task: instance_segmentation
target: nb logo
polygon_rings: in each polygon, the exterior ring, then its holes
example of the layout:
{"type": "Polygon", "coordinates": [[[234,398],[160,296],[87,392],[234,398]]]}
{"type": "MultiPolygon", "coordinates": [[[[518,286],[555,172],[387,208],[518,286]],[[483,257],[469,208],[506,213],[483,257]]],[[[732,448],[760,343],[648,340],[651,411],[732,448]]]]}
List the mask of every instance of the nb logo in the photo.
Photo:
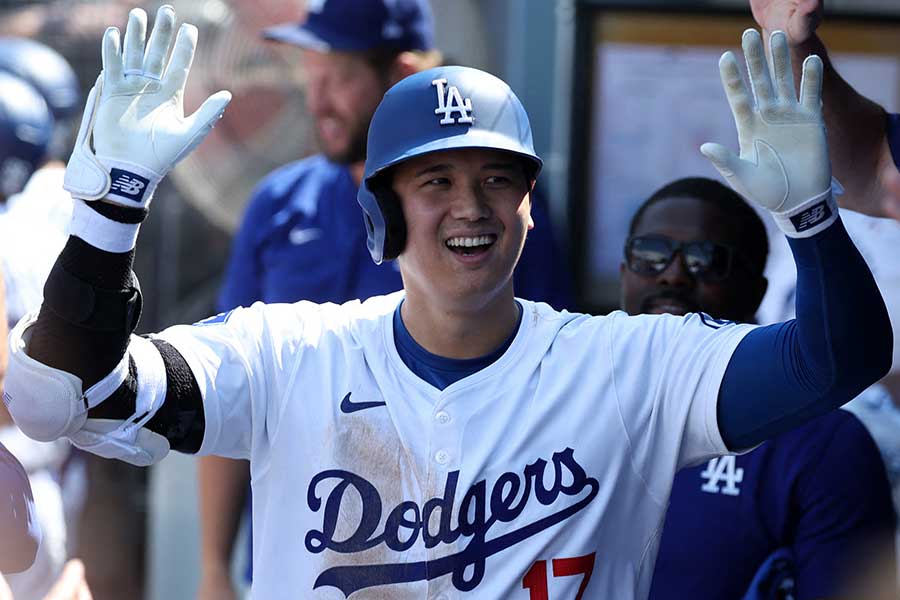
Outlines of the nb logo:
{"type": "Polygon", "coordinates": [[[472,103],[470,98],[463,99],[457,87],[453,86],[445,87],[448,79],[442,78],[431,81],[436,88],[438,105],[434,112],[436,115],[443,114],[443,116],[439,122],[442,125],[459,124],[457,123],[470,124],[475,123],[472,114],[472,103]],[[459,114],[455,119],[453,113],[459,114]]]}
{"type": "Polygon", "coordinates": [[[801,213],[790,218],[797,232],[802,232],[812,228],[828,219],[833,215],[831,209],[824,201],[801,213]]]}
{"type": "Polygon", "coordinates": [[[111,177],[113,181],[110,187],[110,193],[114,193],[135,200],[141,200],[143,193],[149,182],[149,180],[135,174],[118,169],[111,169],[111,177]]]}
{"type": "Polygon", "coordinates": [[[740,488],[735,485],[743,481],[744,468],[736,468],[736,456],[723,456],[710,460],[705,470],[701,473],[701,477],[707,481],[701,487],[702,491],[714,494],[720,493],[725,495],[736,496],[740,494],[740,488]],[[720,488],[720,482],[724,482],[724,486],[720,488]]]}
{"type": "Polygon", "coordinates": [[[145,185],[144,183],[123,175],[118,178],[111,186],[111,190],[115,190],[127,195],[135,195],[139,193],[144,189],[145,185]]]}
{"type": "Polygon", "coordinates": [[[800,225],[801,228],[810,226],[823,220],[825,213],[825,209],[823,205],[815,206],[812,210],[803,214],[800,225]]]}

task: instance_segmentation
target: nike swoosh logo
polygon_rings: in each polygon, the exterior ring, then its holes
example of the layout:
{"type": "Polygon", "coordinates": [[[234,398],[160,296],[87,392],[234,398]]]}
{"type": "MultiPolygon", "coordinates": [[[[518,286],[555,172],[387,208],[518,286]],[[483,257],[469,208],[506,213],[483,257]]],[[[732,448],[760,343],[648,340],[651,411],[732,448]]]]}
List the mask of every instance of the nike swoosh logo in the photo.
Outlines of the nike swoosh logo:
{"type": "Polygon", "coordinates": [[[317,228],[305,228],[295,227],[290,231],[289,236],[291,243],[298,245],[304,244],[319,238],[322,236],[322,230],[317,228]]]}
{"type": "Polygon", "coordinates": [[[344,413],[348,414],[362,410],[383,406],[387,406],[385,401],[354,402],[350,401],[351,393],[348,393],[342,400],[340,406],[340,410],[344,413]]]}

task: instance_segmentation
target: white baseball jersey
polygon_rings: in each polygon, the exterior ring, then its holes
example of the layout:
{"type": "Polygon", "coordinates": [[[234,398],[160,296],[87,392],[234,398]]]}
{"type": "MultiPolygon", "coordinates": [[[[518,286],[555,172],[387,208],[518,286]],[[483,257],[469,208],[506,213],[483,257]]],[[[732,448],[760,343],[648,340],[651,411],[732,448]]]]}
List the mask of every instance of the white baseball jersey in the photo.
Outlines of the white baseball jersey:
{"type": "Polygon", "coordinates": [[[689,317],[612,315],[600,318],[555,311],[546,305],[524,301],[521,325],[509,348],[496,362],[440,391],[417,377],[400,359],[393,340],[392,315],[403,293],[342,305],[254,305],[197,325],[173,327],[159,335],[178,348],[194,372],[204,399],[206,429],[201,453],[252,459],[254,598],[517,599],[644,598],[647,594],[672,479],[677,468],[727,452],[717,428],[716,403],[721,380],[735,346],[752,327],[689,317]]]}

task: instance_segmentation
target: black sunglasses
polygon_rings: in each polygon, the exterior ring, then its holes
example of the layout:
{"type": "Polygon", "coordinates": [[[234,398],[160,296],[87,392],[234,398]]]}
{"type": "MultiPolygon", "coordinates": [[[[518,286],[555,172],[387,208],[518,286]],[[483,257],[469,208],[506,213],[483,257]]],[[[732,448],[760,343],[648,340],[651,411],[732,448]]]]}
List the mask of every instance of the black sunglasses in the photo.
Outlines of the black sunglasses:
{"type": "Polygon", "coordinates": [[[735,252],[732,247],[719,243],[705,240],[682,242],[658,235],[647,235],[643,236],[632,236],[626,241],[625,254],[627,268],[635,273],[645,275],[656,275],[665,271],[674,259],[677,253],[681,253],[684,266],[693,277],[708,282],[722,281],[730,276],[734,262],[735,252]]]}

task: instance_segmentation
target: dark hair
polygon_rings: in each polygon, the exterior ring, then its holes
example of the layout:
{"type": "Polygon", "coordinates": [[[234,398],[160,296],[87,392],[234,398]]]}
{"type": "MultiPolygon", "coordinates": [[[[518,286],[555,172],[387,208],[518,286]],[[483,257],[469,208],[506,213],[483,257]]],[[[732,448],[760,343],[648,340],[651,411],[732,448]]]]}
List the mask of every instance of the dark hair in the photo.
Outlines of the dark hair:
{"type": "Polygon", "coordinates": [[[665,185],[656,191],[638,208],[629,225],[629,235],[633,234],[643,215],[650,206],[665,199],[681,197],[695,198],[716,207],[724,214],[733,219],[737,227],[738,238],[736,251],[757,275],[762,274],[766,263],[768,252],[768,238],[765,226],[758,213],[738,194],[730,188],[716,180],[700,177],[691,177],[676,180],[665,185]]]}

